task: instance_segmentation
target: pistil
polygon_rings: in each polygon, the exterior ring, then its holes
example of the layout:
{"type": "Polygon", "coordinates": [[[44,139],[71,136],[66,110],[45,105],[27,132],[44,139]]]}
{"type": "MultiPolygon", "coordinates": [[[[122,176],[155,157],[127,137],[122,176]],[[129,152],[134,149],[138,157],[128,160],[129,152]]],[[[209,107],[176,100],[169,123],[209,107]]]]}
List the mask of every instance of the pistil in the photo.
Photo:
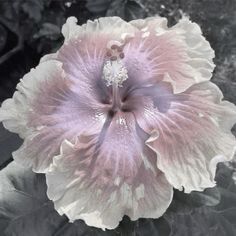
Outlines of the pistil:
{"type": "Polygon", "coordinates": [[[122,49],[120,46],[116,45],[112,45],[108,52],[107,53],[107,60],[104,64],[103,71],[103,79],[106,80],[106,85],[108,86],[112,86],[112,107],[113,111],[115,111],[121,108],[121,100],[120,96],[119,87],[122,87],[123,83],[127,78],[128,80],[128,73],[126,68],[122,60],[124,58],[124,54],[122,49]]]}
{"type": "Polygon", "coordinates": [[[112,86],[112,109],[115,111],[120,108],[121,108],[121,100],[119,91],[119,87],[118,87],[117,83],[113,83],[112,86]]]}

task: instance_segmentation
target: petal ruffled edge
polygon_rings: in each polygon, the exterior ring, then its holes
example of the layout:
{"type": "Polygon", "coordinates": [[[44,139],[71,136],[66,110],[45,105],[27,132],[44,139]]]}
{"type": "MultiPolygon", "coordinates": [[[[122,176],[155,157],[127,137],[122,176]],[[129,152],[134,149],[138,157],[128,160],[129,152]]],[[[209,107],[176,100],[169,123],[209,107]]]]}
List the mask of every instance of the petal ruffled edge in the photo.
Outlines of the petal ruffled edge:
{"type": "Polygon", "coordinates": [[[128,215],[133,221],[139,218],[157,218],[163,215],[170,204],[173,196],[173,188],[167,181],[164,175],[160,172],[155,176],[151,170],[143,166],[137,176],[133,183],[124,183],[118,175],[113,183],[113,178],[107,183],[103,183],[105,176],[99,175],[92,182],[91,179],[82,179],[79,174],[76,177],[76,167],[74,157],[78,166],[80,157],[74,156],[75,146],[66,140],[61,147],[61,155],[54,157],[50,170],[46,175],[48,190],[47,192],[49,199],[53,200],[55,208],[61,215],[66,214],[71,222],[79,219],[83,219],[87,225],[97,227],[104,229],[113,229],[117,227],[124,215],[128,215]]]}
{"type": "Polygon", "coordinates": [[[236,140],[231,131],[232,126],[236,123],[236,106],[226,101],[221,101],[222,97],[222,93],[217,86],[210,82],[202,82],[202,83],[194,85],[182,94],[182,96],[190,96],[190,101],[183,102],[180,93],[180,100],[170,108],[169,114],[162,114],[159,118],[160,122],[157,129],[153,131],[146,143],[157,155],[157,165],[159,169],[165,173],[167,179],[174,188],[181,189],[183,188],[186,193],[193,191],[202,191],[206,188],[215,186],[215,175],[217,164],[220,162],[231,161],[236,153],[236,140]]]}
{"type": "Polygon", "coordinates": [[[82,26],[77,25],[78,20],[74,17],[69,17],[66,22],[63,26],[62,29],[62,33],[65,38],[65,42],[67,42],[72,39],[75,38],[79,38],[85,36],[83,35],[88,35],[98,33],[110,35],[111,39],[119,41],[124,40],[128,37],[132,36],[137,29],[133,26],[119,17],[115,16],[111,17],[103,17],[93,20],[95,21],[88,20],[85,24],[81,25],[82,26]]]}
{"type": "Polygon", "coordinates": [[[187,76],[180,85],[176,83],[175,79],[173,79],[171,75],[168,74],[168,70],[166,73],[163,81],[171,82],[175,93],[183,92],[184,91],[194,84],[197,83],[210,80],[213,71],[215,66],[213,59],[215,56],[215,54],[209,43],[204,36],[200,28],[196,23],[192,22],[189,18],[184,16],[177,24],[173,26],[168,28],[166,18],[157,16],[158,17],[151,17],[141,20],[136,20],[129,22],[134,26],[142,32],[143,32],[143,37],[146,38],[146,34],[150,33],[154,29],[157,36],[163,36],[167,34],[173,33],[173,38],[175,34],[176,40],[176,46],[179,42],[179,46],[184,49],[185,59],[181,66],[184,67],[179,71],[183,70],[187,76]],[[186,79],[187,77],[189,81],[188,83],[186,79]],[[190,75],[192,79],[188,78],[190,75]]]}
{"type": "Polygon", "coordinates": [[[62,69],[62,63],[55,61],[48,61],[46,62],[40,63],[37,67],[32,69],[21,79],[16,88],[17,90],[13,95],[13,97],[8,99],[3,102],[0,111],[0,120],[3,124],[5,128],[14,133],[18,133],[21,138],[25,138],[33,132],[31,128],[27,126],[28,122],[28,118],[27,114],[32,110],[32,106],[31,108],[30,103],[34,98],[38,87],[40,83],[48,79],[49,73],[61,73],[62,76],[64,76],[64,72],[62,69]]]}
{"type": "MultiPolygon", "coordinates": [[[[32,140],[41,134],[42,131],[45,127],[41,124],[35,123],[34,120],[37,115],[38,110],[34,107],[33,103],[39,100],[39,92],[45,85],[48,89],[48,84],[56,78],[60,82],[65,80],[65,76],[64,72],[62,68],[62,63],[54,60],[51,60],[40,63],[36,68],[30,70],[20,81],[17,86],[17,91],[14,93],[13,97],[4,101],[0,109],[0,120],[3,124],[5,128],[12,132],[19,134],[20,137],[24,139],[24,142],[21,147],[12,154],[14,159],[20,164],[24,166],[28,166],[32,168],[36,172],[45,172],[51,162],[50,158],[46,154],[39,162],[37,155],[32,155],[35,154],[34,150],[37,146],[39,142],[32,144],[32,140]]],[[[42,149],[39,153],[43,154],[42,149]]]]}
{"type": "Polygon", "coordinates": [[[194,79],[195,79],[197,83],[202,82],[209,80],[212,76],[212,73],[215,67],[215,65],[213,61],[214,56],[215,58],[215,53],[213,49],[211,48],[210,44],[203,35],[203,34],[199,25],[193,22],[187,17],[183,17],[179,22],[171,28],[169,29],[174,30],[178,33],[178,34],[184,37],[185,42],[187,46],[187,52],[190,59],[188,62],[191,66],[191,67],[195,69],[197,73],[194,75],[194,79]]]}

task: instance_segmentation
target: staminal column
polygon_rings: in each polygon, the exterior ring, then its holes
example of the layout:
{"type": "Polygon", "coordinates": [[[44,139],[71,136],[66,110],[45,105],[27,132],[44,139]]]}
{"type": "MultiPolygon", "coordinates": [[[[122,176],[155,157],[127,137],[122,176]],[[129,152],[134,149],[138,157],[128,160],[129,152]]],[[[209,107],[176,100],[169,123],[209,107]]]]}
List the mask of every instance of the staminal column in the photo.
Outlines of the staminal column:
{"type": "Polygon", "coordinates": [[[110,49],[108,50],[107,55],[107,59],[104,64],[103,71],[103,78],[106,82],[107,87],[108,86],[112,86],[112,109],[115,111],[121,108],[121,100],[120,96],[119,87],[122,87],[123,82],[128,79],[128,73],[126,68],[123,62],[124,54],[121,47],[117,45],[112,45],[110,49]]]}

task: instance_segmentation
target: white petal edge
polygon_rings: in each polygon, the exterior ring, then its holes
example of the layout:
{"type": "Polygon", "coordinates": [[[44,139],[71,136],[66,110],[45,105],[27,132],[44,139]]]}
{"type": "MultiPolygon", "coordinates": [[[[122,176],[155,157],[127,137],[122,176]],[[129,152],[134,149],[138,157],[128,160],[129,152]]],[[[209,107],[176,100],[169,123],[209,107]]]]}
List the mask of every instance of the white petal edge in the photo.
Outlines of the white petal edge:
{"type": "Polygon", "coordinates": [[[0,111],[0,120],[3,124],[5,128],[12,132],[17,133],[22,139],[33,133],[33,130],[27,126],[28,118],[27,114],[32,110],[30,103],[34,98],[37,91],[38,92],[39,85],[44,81],[50,79],[50,75],[54,73],[54,75],[59,73],[63,76],[64,71],[62,69],[62,63],[55,61],[48,61],[40,64],[35,68],[31,69],[29,73],[28,73],[21,79],[16,88],[17,90],[13,95],[13,97],[8,99],[3,102],[0,111]]]}
{"type": "MultiPolygon", "coordinates": [[[[153,176],[149,176],[147,185],[141,182],[138,187],[125,182],[120,184],[120,179],[118,176],[115,182],[110,183],[109,187],[105,186],[97,188],[96,184],[97,179],[104,177],[99,176],[92,185],[86,187],[87,181],[80,183],[80,176],[75,176],[76,170],[76,166],[73,170],[74,163],[69,163],[67,159],[74,150],[74,145],[71,143],[65,140],[61,148],[61,155],[54,157],[54,158],[46,177],[48,188],[47,192],[49,199],[53,200],[55,208],[61,215],[66,214],[70,221],[73,222],[78,219],[83,219],[87,225],[104,229],[113,229],[117,227],[124,215],[128,215],[132,220],[136,220],[139,218],[157,218],[163,215],[172,200],[173,194],[172,186],[167,182],[165,176],[161,173],[158,174],[159,179],[153,176]]],[[[145,172],[150,170],[144,169],[139,174],[144,175],[144,177],[138,176],[142,178],[145,178],[145,172]]]]}
{"type": "Polygon", "coordinates": [[[197,24],[189,20],[189,18],[185,16],[175,25],[168,28],[166,18],[157,16],[158,17],[151,17],[141,20],[136,20],[129,22],[133,25],[146,34],[154,28],[157,36],[163,35],[172,32],[176,34],[177,40],[181,41],[181,44],[185,45],[184,53],[186,53],[188,60],[184,61],[182,66],[184,67],[188,75],[190,75],[193,79],[188,81],[190,82],[185,85],[180,86],[166,73],[164,81],[172,83],[175,94],[176,93],[182,92],[195,83],[197,83],[210,80],[213,71],[215,66],[213,59],[215,56],[214,50],[211,47],[208,41],[204,37],[200,28],[197,24]]]}
{"type": "Polygon", "coordinates": [[[210,44],[203,35],[203,34],[199,25],[191,21],[187,17],[183,17],[177,24],[169,29],[175,31],[182,36],[186,44],[187,53],[190,58],[188,64],[193,68],[195,72],[193,76],[196,82],[197,83],[207,81],[211,79],[213,70],[214,70],[215,66],[213,59],[215,56],[214,50],[211,48],[210,44]]]}
{"type": "Polygon", "coordinates": [[[132,36],[137,29],[127,22],[123,20],[119,17],[114,16],[112,17],[103,17],[96,19],[93,21],[89,20],[84,24],[80,26],[76,24],[78,20],[74,17],[69,17],[66,22],[63,26],[62,29],[62,33],[65,39],[65,43],[72,39],[83,37],[85,35],[96,34],[100,34],[109,35],[110,38],[111,36],[111,40],[113,40],[122,41],[131,36],[132,36]]]}
{"type": "MultiPolygon", "coordinates": [[[[166,143],[166,147],[160,152],[157,148],[159,144],[162,130],[155,129],[146,143],[152,150],[156,152],[157,158],[157,165],[159,169],[165,173],[167,179],[172,186],[177,189],[184,189],[185,193],[190,193],[192,191],[203,191],[205,188],[214,187],[216,183],[214,179],[217,165],[220,162],[231,161],[234,157],[236,150],[236,140],[231,131],[232,126],[236,123],[236,106],[226,101],[221,101],[222,97],[222,93],[217,86],[210,82],[205,82],[195,85],[189,89],[190,93],[198,90],[202,92],[204,91],[208,94],[206,98],[205,103],[209,105],[208,110],[202,111],[196,119],[202,120],[207,116],[206,121],[203,120],[201,124],[205,122],[212,127],[212,130],[207,129],[204,131],[204,125],[197,130],[194,129],[195,125],[193,124],[191,132],[190,139],[186,140],[186,127],[190,127],[190,121],[188,116],[184,121],[183,113],[179,113],[183,116],[180,121],[174,120],[174,117],[168,116],[165,125],[169,131],[166,131],[169,136],[171,144],[176,146],[170,146],[166,143]],[[170,135],[170,131],[173,127],[175,128],[174,133],[170,135]],[[182,128],[180,133],[177,133],[178,127],[182,128]],[[169,153],[169,156],[163,156],[164,153],[169,153]],[[186,151],[189,149],[193,151],[190,152],[186,151]],[[177,135],[175,139],[171,137],[177,135]],[[171,153],[177,156],[171,156],[171,153]],[[179,144],[180,146],[177,145],[177,139],[179,144]],[[182,121],[187,122],[181,124],[182,121]],[[205,144],[209,142],[207,147],[205,144]],[[199,135],[200,132],[205,132],[199,135]],[[215,135],[210,133],[212,131],[215,135]],[[197,136],[194,135],[196,131],[197,136]]],[[[190,106],[185,114],[190,115],[190,106]]],[[[197,112],[199,112],[199,110],[194,111],[194,106],[191,110],[194,112],[191,116],[197,112]]],[[[197,96],[202,96],[205,98],[203,94],[197,96]]],[[[196,105],[202,104],[202,99],[199,104],[196,105]]],[[[164,122],[164,117],[161,121],[164,122]]]]}

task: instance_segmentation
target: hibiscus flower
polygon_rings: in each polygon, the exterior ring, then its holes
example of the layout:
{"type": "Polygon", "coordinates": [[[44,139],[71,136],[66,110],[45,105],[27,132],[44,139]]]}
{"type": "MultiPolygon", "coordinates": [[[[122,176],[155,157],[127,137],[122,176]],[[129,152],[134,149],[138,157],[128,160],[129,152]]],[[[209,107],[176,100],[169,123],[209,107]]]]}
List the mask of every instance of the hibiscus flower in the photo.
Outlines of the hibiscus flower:
{"type": "Polygon", "coordinates": [[[232,160],[236,146],[235,138],[231,133],[231,129],[236,121],[236,107],[227,101],[222,101],[222,94],[216,85],[210,82],[214,65],[213,60],[214,52],[204,37],[198,25],[185,18],[172,27],[168,28],[166,18],[156,17],[126,22],[118,17],[107,17],[88,22],[78,27],[76,18],[70,16],[62,29],[65,40],[63,45],[56,53],[44,56],[37,67],[26,74],[17,86],[17,90],[11,99],[4,101],[0,110],[0,119],[8,130],[19,134],[24,140],[23,146],[12,154],[14,159],[23,165],[31,167],[35,172],[46,173],[49,198],[54,201],[55,209],[61,214],[66,214],[72,223],[75,219],[82,219],[89,225],[106,229],[114,229],[125,214],[133,220],[143,217],[148,218],[157,218],[163,215],[171,202],[174,187],[188,193],[194,190],[201,191],[216,184],[214,180],[217,163],[232,160]]]}

